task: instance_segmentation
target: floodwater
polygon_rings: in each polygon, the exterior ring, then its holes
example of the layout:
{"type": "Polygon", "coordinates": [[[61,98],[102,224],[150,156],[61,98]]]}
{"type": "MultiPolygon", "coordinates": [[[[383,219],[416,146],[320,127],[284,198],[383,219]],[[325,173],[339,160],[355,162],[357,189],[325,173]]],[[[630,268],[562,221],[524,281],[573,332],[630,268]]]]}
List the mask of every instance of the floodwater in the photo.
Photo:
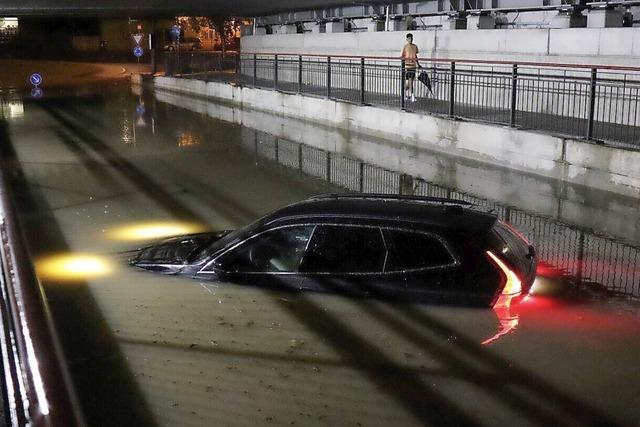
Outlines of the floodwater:
{"type": "Polygon", "coordinates": [[[13,96],[3,101],[2,164],[11,168],[20,216],[62,343],[84,415],[90,425],[227,426],[266,425],[343,426],[407,425],[636,426],[640,417],[640,273],[638,201],[483,166],[405,145],[172,94],[113,84],[47,93],[40,101],[13,96]],[[534,294],[511,312],[443,306],[396,304],[331,295],[281,293],[248,286],[218,284],[139,271],[125,265],[129,251],[162,236],[239,227],[279,207],[319,193],[348,190],[459,196],[491,209],[523,230],[539,249],[542,263],[534,294]]]}

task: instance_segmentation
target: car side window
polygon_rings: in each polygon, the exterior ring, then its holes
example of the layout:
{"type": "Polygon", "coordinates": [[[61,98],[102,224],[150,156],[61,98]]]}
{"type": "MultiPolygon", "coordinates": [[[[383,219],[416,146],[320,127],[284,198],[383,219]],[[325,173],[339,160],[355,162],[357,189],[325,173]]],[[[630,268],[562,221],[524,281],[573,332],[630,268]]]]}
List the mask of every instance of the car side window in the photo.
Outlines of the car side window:
{"type": "Polygon", "coordinates": [[[312,240],[302,262],[300,271],[311,273],[374,273],[382,271],[387,252],[380,229],[376,227],[361,227],[330,225],[322,225],[317,227],[312,240]]]}
{"type": "Polygon", "coordinates": [[[451,253],[439,239],[433,236],[424,233],[400,230],[390,230],[388,229],[384,231],[385,238],[389,246],[389,255],[385,267],[385,272],[403,271],[446,266],[453,264],[455,261],[451,253]]]}
{"type": "Polygon", "coordinates": [[[229,272],[297,272],[306,248],[315,226],[291,226],[268,231],[250,239],[220,256],[215,261],[215,266],[229,272]]]}

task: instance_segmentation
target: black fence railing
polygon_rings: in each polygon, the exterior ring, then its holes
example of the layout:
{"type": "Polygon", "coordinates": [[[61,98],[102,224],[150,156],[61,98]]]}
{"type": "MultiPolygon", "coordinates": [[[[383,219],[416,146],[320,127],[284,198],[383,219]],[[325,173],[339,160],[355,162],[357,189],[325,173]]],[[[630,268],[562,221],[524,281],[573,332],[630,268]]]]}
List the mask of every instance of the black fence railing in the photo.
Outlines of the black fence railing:
{"type": "Polygon", "coordinates": [[[485,210],[494,212],[502,219],[512,224],[524,233],[536,248],[541,264],[558,274],[568,277],[578,286],[593,290],[640,298],[640,245],[597,234],[591,230],[564,223],[556,219],[475,196],[396,171],[383,168],[343,154],[325,150],[256,131],[255,138],[244,138],[245,149],[253,153],[257,159],[274,162],[285,167],[345,189],[357,192],[410,194],[466,200],[485,210]]]}
{"type": "Polygon", "coordinates": [[[170,76],[177,75],[224,81],[232,81],[236,80],[236,73],[238,69],[238,63],[239,57],[237,52],[201,51],[187,51],[183,52],[164,52],[162,61],[164,64],[165,75],[170,76]]]}
{"type": "Polygon", "coordinates": [[[403,60],[395,58],[248,53],[227,53],[224,57],[218,53],[189,52],[167,55],[165,63],[168,75],[180,75],[210,80],[232,81],[242,85],[324,97],[354,103],[399,108],[409,111],[482,121],[526,129],[541,130],[563,135],[605,142],[630,148],[640,148],[640,68],[627,67],[564,65],[560,64],[488,62],[469,60],[422,59],[418,74],[428,77],[430,87],[416,79],[413,84],[413,98],[404,81],[412,71],[406,68],[403,60]]]}

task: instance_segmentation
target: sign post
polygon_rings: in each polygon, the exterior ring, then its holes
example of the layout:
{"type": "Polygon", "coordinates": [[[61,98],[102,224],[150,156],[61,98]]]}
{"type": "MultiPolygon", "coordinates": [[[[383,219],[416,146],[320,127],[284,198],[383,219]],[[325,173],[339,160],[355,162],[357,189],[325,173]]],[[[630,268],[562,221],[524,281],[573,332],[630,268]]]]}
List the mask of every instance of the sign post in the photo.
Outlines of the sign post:
{"type": "Polygon", "coordinates": [[[177,55],[176,70],[180,72],[180,43],[181,27],[176,24],[171,27],[171,34],[173,39],[176,44],[176,57],[177,55]]]}
{"type": "MultiPolygon", "coordinates": [[[[143,49],[140,45],[141,42],[144,37],[144,34],[140,33],[135,33],[137,34],[132,34],[132,36],[134,40],[136,45],[133,50],[133,53],[135,57],[136,55],[138,67],[137,65],[138,70],[138,74],[140,74],[140,57],[142,57],[144,53],[143,49]]],[[[140,25],[137,29],[141,29],[140,25]]]]}
{"type": "Polygon", "coordinates": [[[133,50],[133,53],[135,57],[136,55],[138,67],[137,65],[138,70],[138,74],[140,74],[140,57],[142,57],[144,53],[143,49],[140,45],[140,43],[144,37],[144,34],[138,33],[132,35],[136,45],[133,50]]]}
{"type": "Polygon", "coordinates": [[[39,86],[43,83],[43,79],[41,74],[37,73],[34,73],[29,76],[29,81],[33,86],[31,93],[32,98],[40,98],[43,96],[43,92],[41,88],[39,86]]]}

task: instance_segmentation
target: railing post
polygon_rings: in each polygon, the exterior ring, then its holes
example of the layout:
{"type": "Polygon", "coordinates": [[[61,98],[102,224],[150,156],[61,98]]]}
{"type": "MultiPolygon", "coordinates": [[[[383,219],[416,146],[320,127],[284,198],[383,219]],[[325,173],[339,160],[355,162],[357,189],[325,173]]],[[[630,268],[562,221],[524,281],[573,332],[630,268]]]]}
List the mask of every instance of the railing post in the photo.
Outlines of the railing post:
{"type": "Polygon", "coordinates": [[[256,87],[257,85],[257,54],[253,54],[253,87],[256,87]]]}
{"type": "Polygon", "coordinates": [[[414,195],[414,179],[411,175],[407,174],[401,174],[399,178],[398,194],[403,195],[414,195]]]}
{"type": "Polygon", "coordinates": [[[585,243],[585,235],[583,231],[580,231],[578,243],[577,261],[575,278],[579,289],[581,289],[583,280],[584,261],[585,243]]]}
{"type": "Polygon", "coordinates": [[[360,102],[361,104],[365,104],[365,92],[366,88],[365,83],[366,83],[365,78],[365,59],[361,57],[360,66],[360,102]]]}
{"type": "Polygon", "coordinates": [[[326,180],[329,184],[331,181],[331,166],[332,168],[331,161],[331,152],[327,151],[326,172],[326,180]]]}
{"type": "Polygon", "coordinates": [[[274,55],[274,89],[277,90],[278,90],[278,54],[274,55]]]}
{"type": "MultiPolygon", "coordinates": [[[[241,60],[240,55],[238,52],[235,56],[235,82],[237,83],[239,80],[241,73],[241,60]]],[[[225,70],[221,70],[222,73],[225,70]]]]}
{"type": "Polygon", "coordinates": [[[302,55],[299,55],[298,60],[298,93],[302,93],[303,79],[303,62],[302,55]]]}
{"type": "Polygon", "coordinates": [[[510,125],[511,127],[515,127],[516,123],[517,95],[517,87],[518,65],[513,63],[512,74],[511,96],[510,125]]]}
{"type": "Polygon", "coordinates": [[[455,63],[456,62],[452,61],[450,67],[451,65],[450,72],[450,83],[449,104],[449,117],[453,118],[455,114],[455,63]]]}
{"type": "Polygon", "coordinates": [[[327,98],[331,98],[331,58],[329,55],[327,58],[327,98]]]}
{"type": "Polygon", "coordinates": [[[589,107],[588,116],[588,120],[587,139],[592,139],[593,137],[594,124],[595,110],[596,90],[597,78],[597,69],[593,67],[591,71],[590,88],[589,107]]]}
{"type": "Polygon", "coordinates": [[[401,95],[401,109],[405,110],[405,105],[406,101],[405,96],[405,81],[406,77],[405,60],[401,58],[401,79],[400,83],[401,89],[400,91],[401,95]]]}

